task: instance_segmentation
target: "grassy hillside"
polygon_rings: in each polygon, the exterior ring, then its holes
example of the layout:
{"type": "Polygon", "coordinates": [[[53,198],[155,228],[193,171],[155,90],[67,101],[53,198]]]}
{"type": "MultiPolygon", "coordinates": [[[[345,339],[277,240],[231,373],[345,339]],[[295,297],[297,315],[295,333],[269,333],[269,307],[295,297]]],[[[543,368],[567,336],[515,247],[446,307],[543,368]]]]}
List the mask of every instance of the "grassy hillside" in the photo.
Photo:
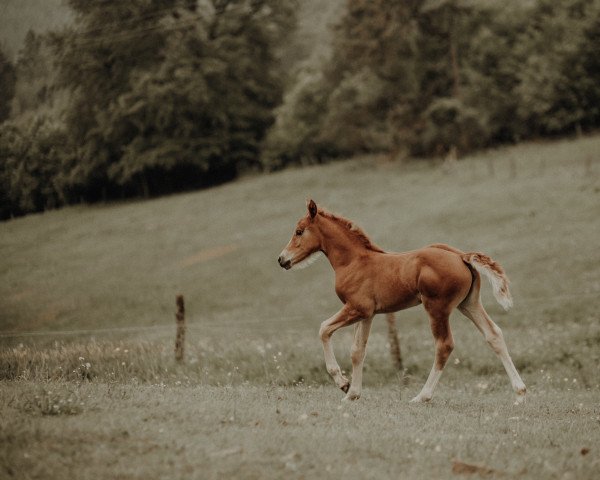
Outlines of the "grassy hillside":
{"type": "MultiPolygon", "coordinates": [[[[149,201],[69,208],[0,223],[0,476],[23,478],[340,478],[448,478],[452,473],[471,472],[505,478],[595,478],[600,464],[599,408],[600,326],[597,303],[600,287],[599,223],[600,175],[597,159],[600,136],[573,141],[522,145],[468,157],[449,169],[433,161],[401,164],[374,157],[244,179],[219,188],[149,201]],[[357,404],[340,406],[341,395],[326,374],[317,333],[320,322],[339,308],[329,264],[324,258],[307,270],[284,272],[275,261],[305,209],[306,196],[360,224],[380,246],[390,250],[407,250],[440,240],[467,250],[482,250],[501,262],[511,277],[515,308],[506,314],[494,302],[486,285],[483,301],[502,328],[514,360],[528,387],[527,403],[513,407],[509,384],[500,364],[470,322],[457,313],[452,320],[456,347],[431,405],[406,404],[424,383],[433,355],[431,335],[421,306],[398,314],[406,372],[403,383],[390,362],[384,321],[376,321],[367,352],[364,396],[357,404]],[[186,295],[189,325],[185,365],[173,362],[174,298],[180,292],[186,295]]],[[[349,369],[350,329],[333,337],[341,368],[349,369]]]]}
{"type": "MultiPolygon", "coordinates": [[[[333,274],[325,259],[306,271],[283,272],[275,260],[290,236],[297,219],[305,213],[304,199],[310,195],[320,204],[359,223],[376,243],[389,250],[406,250],[441,241],[466,250],[482,250],[502,263],[511,278],[516,310],[501,319],[524,326],[552,321],[578,323],[594,313],[590,305],[600,288],[600,257],[593,247],[598,237],[599,174],[595,156],[600,146],[600,138],[594,137],[576,141],[525,145],[481,154],[461,161],[449,173],[429,162],[402,164],[368,158],[244,179],[218,188],[143,202],[67,208],[0,224],[0,330],[19,331],[170,324],[175,294],[181,291],[187,298],[191,322],[232,326],[263,324],[298,329],[315,326],[339,306],[332,289],[333,274]],[[567,305],[571,308],[567,317],[553,318],[554,309],[567,305]]],[[[489,302],[492,312],[500,314],[500,309],[489,302]]]]}
{"type": "MultiPolygon", "coordinates": [[[[241,378],[293,383],[299,378],[320,383],[327,380],[316,335],[320,322],[341,308],[333,289],[333,272],[325,258],[307,270],[284,272],[275,260],[288,240],[297,219],[304,214],[306,196],[362,225],[376,243],[389,250],[408,250],[435,242],[445,242],[466,250],[482,250],[501,262],[511,277],[515,306],[508,314],[496,304],[486,283],[483,302],[504,331],[518,367],[532,372],[554,363],[559,370],[577,368],[586,386],[591,386],[599,357],[600,327],[595,303],[600,289],[600,256],[593,246],[597,243],[600,184],[594,156],[600,145],[599,136],[575,141],[523,145],[466,158],[449,171],[432,162],[397,164],[376,157],[250,178],[214,189],[144,202],[75,207],[0,223],[0,341],[8,344],[74,339],[82,356],[93,359],[98,379],[109,379],[111,374],[127,378],[132,369],[113,369],[121,360],[111,352],[119,345],[100,348],[86,344],[90,336],[112,342],[141,339],[151,344],[131,347],[137,378],[152,381],[163,360],[170,359],[175,294],[185,294],[193,357],[213,356],[209,371],[193,364],[187,374],[191,381],[223,383],[236,366],[241,378]],[[284,364],[252,361],[267,342],[275,351],[292,350],[294,357],[284,364]],[[155,369],[145,368],[148,351],[157,361],[155,369]]],[[[420,306],[398,314],[409,374],[426,372],[430,364],[431,338],[424,311],[420,306]]],[[[478,374],[499,366],[471,324],[455,312],[452,322],[459,356],[478,374]]],[[[388,381],[393,374],[386,359],[386,329],[383,321],[375,321],[369,356],[378,375],[370,376],[374,383],[388,381]]],[[[68,364],[64,372],[77,371],[79,354],[69,353],[46,361],[44,373],[68,364]]],[[[336,348],[345,355],[351,331],[339,333],[336,348]]],[[[2,375],[13,379],[25,364],[6,361],[12,367],[2,375]]],[[[41,353],[33,351],[20,356],[24,362],[41,353]]]]}

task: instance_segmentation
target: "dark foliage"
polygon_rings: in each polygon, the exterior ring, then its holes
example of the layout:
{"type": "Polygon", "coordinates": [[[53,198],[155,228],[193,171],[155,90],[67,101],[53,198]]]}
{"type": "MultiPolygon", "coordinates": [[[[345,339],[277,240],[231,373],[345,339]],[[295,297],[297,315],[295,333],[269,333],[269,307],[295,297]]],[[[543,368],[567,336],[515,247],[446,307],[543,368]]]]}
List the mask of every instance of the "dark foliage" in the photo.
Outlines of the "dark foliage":
{"type": "Polygon", "coordinates": [[[2,92],[0,95],[0,123],[8,118],[10,114],[10,107],[13,96],[14,97],[16,81],[15,67],[9,60],[5,53],[0,48],[0,92],[2,92]]]}
{"type": "Polygon", "coordinates": [[[0,131],[3,182],[10,184],[3,199],[2,217],[36,211],[75,201],[94,201],[133,196],[150,196],[212,185],[233,179],[241,171],[260,167],[259,148],[266,131],[274,120],[273,110],[281,101],[283,87],[276,52],[279,41],[294,25],[293,0],[218,0],[197,2],[188,0],[138,0],[123,2],[68,0],[78,19],[73,27],[43,37],[29,36],[19,59],[21,91],[17,116],[0,131]],[[42,58],[51,58],[50,72],[41,70],[40,51],[47,53],[42,58]],[[44,147],[52,138],[55,142],[50,150],[44,147]]]}
{"type": "Polygon", "coordinates": [[[244,170],[279,169],[291,164],[307,164],[367,152],[386,152],[392,157],[461,154],[475,149],[523,139],[579,133],[600,127],[600,0],[393,0],[348,0],[331,31],[330,55],[325,58],[291,50],[291,45],[307,45],[290,35],[296,25],[297,0],[68,0],[76,21],[71,27],[42,36],[30,33],[14,65],[0,54],[0,125],[0,178],[2,218],[76,202],[151,196],[212,185],[231,180],[244,170]]]}
{"type": "Polygon", "coordinates": [[[277,122],[265,141],[264,163],[271,168],[279,168],[287,164],[319,162],[325,157],[370,152],[390,152],[393,156],[462,154],[474,149],[534,137],[569,134],[599,128],[600,73],[597,53],[600,48],[600,0],[570,0],[563,1],[539,0],[530,2],[475,0],[413,0],[409,1],[347,0],[347,11],[335,29],[332,59],[327,65],[301,71],[278,113],[277,122]]]}

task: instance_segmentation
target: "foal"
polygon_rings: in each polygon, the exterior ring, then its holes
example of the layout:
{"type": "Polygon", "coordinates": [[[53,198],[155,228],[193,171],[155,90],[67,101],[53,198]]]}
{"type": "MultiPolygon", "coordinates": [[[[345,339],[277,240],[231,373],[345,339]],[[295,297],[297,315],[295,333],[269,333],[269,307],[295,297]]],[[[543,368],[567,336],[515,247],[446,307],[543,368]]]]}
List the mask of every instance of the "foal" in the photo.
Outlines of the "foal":
{"type": "Polygon", "coordinates": [[[280,266],[285,269],[300,268],[310,265],[321,251],[326,255],[335,272],[335,291],[344,305],[340,311],[321,324],[319,335],[323,345],[326,367],[335,382],[346,394],[344,400],[356,400],[361,396],[363,363],[372,320],[375,314],[399,311],[422,303],[429,316],[431,329],[435,342],[435,360],[425,385],[412,402],[425,402],[430,400],[454,345],[448,317],[455,307],[473,322],[502,362],[520,402],[524,397],[526,388],[510,357],[500,329],[491,319],[480,302],[481,273],[491,282],[496,300],[506,309],[512,307],[512,300],[508,287],[508,279],[500,265],[484,254],[475,252],[467,253],[443,244],[437,244],[405,253],[388,253],[373,244],[363,231],[349,221],[317,207],[312,199],[307,204],[308,212],[297,224],[293,236],[278,258],[280,266]],[[352,368],[351,384],[343,375],[334,355],[330,337],[338,329],[355,323],[354,340],[351,352],[352,368]]]}

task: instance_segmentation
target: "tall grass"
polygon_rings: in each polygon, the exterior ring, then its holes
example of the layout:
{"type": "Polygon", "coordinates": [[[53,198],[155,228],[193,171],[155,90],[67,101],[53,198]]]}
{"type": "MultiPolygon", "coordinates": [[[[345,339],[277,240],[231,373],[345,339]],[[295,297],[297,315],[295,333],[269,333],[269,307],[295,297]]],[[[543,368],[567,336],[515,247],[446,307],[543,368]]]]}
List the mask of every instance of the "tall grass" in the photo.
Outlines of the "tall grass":
{"type": "MultiPolygon", "coordinates": [[[[325,370],[320,343],[316,335],[309,336],[286,334],[270,339],[248,336],[240,338],[217,339],[213,336],[197,340],[198,330],[189,331],[184,364],[175,363],[173,349],[174,337],[150,340],[132,338],[125,340],[96,339],[92,341],[83,339],[63,340],[44,345],[34,342],[15,344],[0,350],[0,380],[96,382],[184,385],[212,385],[217,386],[246,384],[291,386],[296,385],[330,385],[331,381],[325,370]]],[[[569,382],[572,388],[599,388],[598,369],[600,344],[600,325],[567,323],[560,328],[549,325],[541,335],[537,327],[521,328],[509,327],[504,329],[515,363],[529,385],[569,382]]],[[[370,338],[365,370],[366,386],[401,385],[401,381],[419,384],[423,382],[433,357],[433,346],[425,319],[420,328],[409,329],[401,336],[406,371],[400,373],[393,367],[386,336],[377,330],[370,338]]],[[[454,319],[456,346],[441,384],[486,382],[509,391],[508,382],[500,363],[468,320],[460,321],[457,315],[454,319]]],[[[335,336],[336,355],[344,368],[350,372],[349,351],[351,332],[342,332],[335,336]]]]}

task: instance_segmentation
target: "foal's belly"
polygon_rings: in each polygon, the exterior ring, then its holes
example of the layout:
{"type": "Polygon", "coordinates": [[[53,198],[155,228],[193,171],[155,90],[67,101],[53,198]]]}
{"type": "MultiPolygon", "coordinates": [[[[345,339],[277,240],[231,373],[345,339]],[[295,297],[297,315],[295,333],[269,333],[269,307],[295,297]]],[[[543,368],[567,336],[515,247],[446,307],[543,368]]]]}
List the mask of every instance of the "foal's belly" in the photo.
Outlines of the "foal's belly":
{"type": "Polygon", "coordinates": [[[414,257],[409,253],[404,254],[387,254],[380,257],[377,267],[377,274],[376,279],[373,284],[373,289],[372,293],[375,300],[375,307],[376,313],[389,313],[409,308],[421,304],[420,295],[415,280],[417,278],[414,257]]]}
{"type": "Polygon", "coordinates": [[[421,301],[419,296],[412,293],[407,293],[404,295],[394,297],[396,298],[390,299],[382,298],[376,305],[375,313],[389,313],[398,311],[413,307],[419,305],[421,301]]]}

